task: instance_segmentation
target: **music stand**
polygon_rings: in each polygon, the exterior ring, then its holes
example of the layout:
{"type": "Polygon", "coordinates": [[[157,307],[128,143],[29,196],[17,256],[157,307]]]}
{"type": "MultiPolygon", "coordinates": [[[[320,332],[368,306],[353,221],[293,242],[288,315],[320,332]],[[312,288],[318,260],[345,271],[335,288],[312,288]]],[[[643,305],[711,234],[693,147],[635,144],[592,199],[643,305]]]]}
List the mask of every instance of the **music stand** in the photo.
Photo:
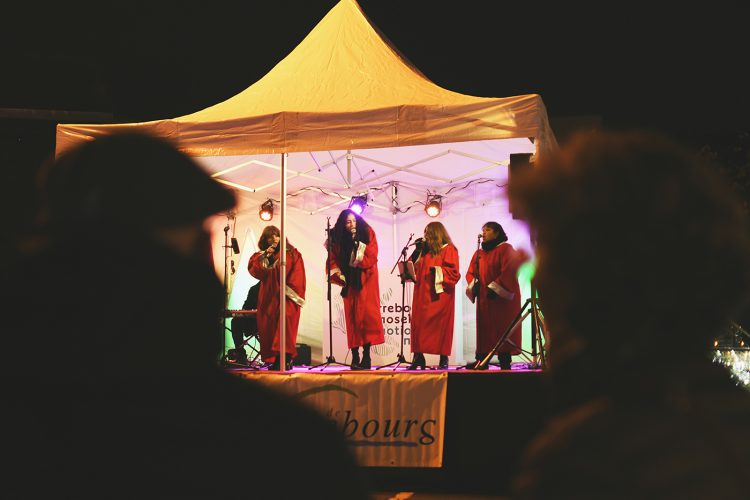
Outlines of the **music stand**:
{"type": "Polygon", "coordinates": [[[391,275],[397,266],[399,270],[399,276],[401,280],[402,292],[401,311],[400,352],[397,357],[397,360],[391,363],[377,367],[376,370],[392,366],[394,371],[399,367],[399,365],[406,362],[404,355],[404,337],[405,303],[405,288],[407,282],[415,282],[416,278],[414,270],[413,263],[406,258],[407,250],[411,243],[412,238],[415,234],[411,233],[408,241],[402,250],[399,258],[391,271],[391,275]]]}
{"type": "Polygon", "coordinates": [[[317,365],[309,367],[308,371],[322,366],[321,371],[330,365],[349,366],[344,363],[338,362],[336,361],[332,351],[332,310],[331,279],[331,275],[330,271],[331,267],[331,247],[332,243],[331,238],[330,217],[327,217],[327,225],[325,231],[326,231],[327,239],[326,243],[328,256],[326,265],[327,285],[327,294],[329,318],[329,354],[326,359],[326,361],[317,365]]]}

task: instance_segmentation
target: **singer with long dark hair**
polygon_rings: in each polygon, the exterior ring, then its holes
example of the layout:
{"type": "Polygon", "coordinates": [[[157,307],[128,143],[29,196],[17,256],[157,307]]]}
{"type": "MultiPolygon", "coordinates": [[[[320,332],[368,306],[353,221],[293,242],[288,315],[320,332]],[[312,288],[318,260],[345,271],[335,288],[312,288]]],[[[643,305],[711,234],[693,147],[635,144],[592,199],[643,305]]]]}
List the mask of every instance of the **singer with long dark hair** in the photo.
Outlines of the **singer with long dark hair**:
{"type": "Polygon", "coordinates": [[[455,286],[461,276],[459,269],[459,255],[444,225],[439,222],[431,222],[424,228],[424,237],[416,240],[416,248],[411,257],[415,267],[416,280],[413,293],[411,328],[411,346],[413,357],[410,369],[426,368],[424,353],[440,355],[438,369],[448,369],[448,358],[452,349],[455,309],[455,286]]]}
{"type": "MultiPolygon", "coordinates": [[[[518,314],[521,308],[520,288],[517,277],[518,268],[526,258],[526,254],[515,249],[508,241],[507,235],[499,223],[493,221],[483,224],[481,236],[483,240],[481,248],[475,251],[466,274],[467,286],[466,293],[470,300],[477,302],[476,317],[476,361],[467,364],[465,368],[474,368],[494,347],[500,337],[518,314]]],[[[505,342],[499,347],[497,355],[502,369],[511,369],[512,355],[521,354],[522,331],[519,323],[505,342]]],[[[488,368],[486,363],[483,368],[488,368]]]]}
{"type": "MultiPolygon", "coordinates": [[[[265,227],[259,239],[258,246],[260,251],[251,256],[248,266],[249,273],[260,281],[257,306],[257,318],[261,356],[264,361],[273,363],[270,369],[280,370],[279,350],[280,278],[279,254],[280,248],[280,230],[272,225],[265,227]]],[[[286,369],[290,369],[293,357],[296,356],[296,341],[301,311],[305,301],[306,278],[303,259],[301,253],[287,241],[286,248],[286,304],[285,309],[286,333],[285,337],[287,358],[286,369]]]]}
{"type": "Polygon", "coordinates": [[[332,283],[342,286],[341,294],[343,298],[346,324],[348,346],[352,352],[352,370],[371,369],[370,346],[384,343],[384,331],[381,317],[379,283],[377,263],[378,259],[378,245],[375,233],[362,217],[347,208],[340,213],[334,226],[331,230],[331,256],[333,260],[327,268],[330,269],[332,283]],[[363,347],[363,354],[360,360],[359,347],[363,347]]]}

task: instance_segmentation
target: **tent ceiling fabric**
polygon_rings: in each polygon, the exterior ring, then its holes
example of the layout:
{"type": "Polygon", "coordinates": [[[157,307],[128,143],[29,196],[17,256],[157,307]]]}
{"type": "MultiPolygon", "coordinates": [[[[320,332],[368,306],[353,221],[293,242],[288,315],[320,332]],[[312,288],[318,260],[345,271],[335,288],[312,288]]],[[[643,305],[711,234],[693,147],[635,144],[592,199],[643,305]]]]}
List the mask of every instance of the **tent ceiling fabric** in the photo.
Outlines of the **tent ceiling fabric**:
{"type": "MultiPolygon", "coordinates": [[[[377,156],[367,151],[383,148],[534,137],[535,152],[539,154],[556,146],[541,97],[534,94],[502,98],[485,98],[464,95],[438,87],[401,57],[373,28],[355,0],[341,0],[291,53],[255,84],[228,100],[192,114],[172,119],[140,123],[101,125],[57,125],[57,155],[82,141],[121,130],[142,130],[170,139],[183,151],[193,156],[210,157],[295,153],[307,153],[309,159],[295,169],[302,172],[314,157],[324,164],[331,160],[325,153],[311,155],[307,152],[329,152],[336,160],[348,149],[368,159],[377,156]]],[[[386,164],[405,166],[404,158],[391,158],[386,164]]],[[[441,179],[456,179],[460,176],[450,172],[436,175],[441,179]]],[[[409,175],[421,170],[415,165],[409,175]]]]}

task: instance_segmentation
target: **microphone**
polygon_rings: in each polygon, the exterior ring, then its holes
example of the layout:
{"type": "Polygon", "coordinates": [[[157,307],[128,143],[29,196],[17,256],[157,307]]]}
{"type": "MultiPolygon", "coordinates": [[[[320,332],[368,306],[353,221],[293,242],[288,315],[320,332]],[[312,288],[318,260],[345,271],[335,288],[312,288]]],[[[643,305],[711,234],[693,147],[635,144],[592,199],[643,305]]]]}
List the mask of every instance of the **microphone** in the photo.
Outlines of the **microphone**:
{"type": "Polygon", "coordinates": [[[418,237],[414,242],[410,243],[409,247],[410,246],[417,246],[423,244],[424,240],[422,237],[418,237]]]}
{"type": "Polygon", "coordinates": [[[231,246],[235,254],[239,254],[240,252],[240,250],[237,239],[233,237],[231,239],[231,246]]]}
{"type": "Polygon", "coordinates": [[[483,235],[481,234],[483,233],[479,233],[478,235],[478,239],[481,239],[483,235]]]}

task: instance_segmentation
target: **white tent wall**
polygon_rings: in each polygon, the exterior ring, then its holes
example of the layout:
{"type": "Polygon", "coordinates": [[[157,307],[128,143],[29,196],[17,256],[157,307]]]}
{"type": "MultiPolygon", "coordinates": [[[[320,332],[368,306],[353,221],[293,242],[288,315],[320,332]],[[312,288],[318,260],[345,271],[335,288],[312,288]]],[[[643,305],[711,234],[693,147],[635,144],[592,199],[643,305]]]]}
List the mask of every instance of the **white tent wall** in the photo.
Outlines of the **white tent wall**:
{"type": "MultiPolygon", "coordinates": [[[[400,351],[400,314],[394,306],[401,303],[401,287],[397,271],[390,273],[411,233],[416,238],[422,236],[425,225],[434,220],[443,222],[459,251],[462,278],[456,290],[456,309],[453,350],[450,363],[458,364],[474,357],[475,339],[475,307],[464,295],[466,283],[463,278],[477,244],[477,237],[483,223],[492,220],[499,222],[505,229],[512,244],[532,254],[528,229],[524,221],[514,220],[508,212],[506,192],[507,167],[503,164],[486,173],[494,178],[477,178],[456,184],[417,189],[412,186],[398,186],[397,202],[403,208],[412,200],[419,200],[408,211],[393,213],[389,210],[392,187],[371,191],[376,206],[368,206],[363,216],[378,236],[381,302],[386,309],[383,314],[386,331],[386,344],[375,349],[373,362],[377,365],[393,362],[400,351]],[[423,204],[427,190],[444,194],[442,212],[436,219],[425,215],[423,204]]],[[[349,204],[332,193],[326,195],[316,190],[306,190],[301,195],[288,197],[286,228],[288,241],[299,249],[305,262],[307,281],[306,303],[302,311],[297,342],[311,345],[314,363],[324,361],[329,352],[328,344],[329,334],[326,271],[325,229],[328,217],[333,227],[339,212],[349,204]],[[336,201],[341,204],[318,211],[336,201]]],[[[267,224],[279,225],[278,210],[270,222],[261,221],[258,215],[261,203],[269,197],[276,198],[270,189],[252,193],[238,189],[239,204],[235,220],[230,223],[230,236],[234,235],[240,243],[242,252],[239,256],[230,256],[235,262],[236,273],[230,276],[231,293],[230,307],[237,308],[241,306],[249,287],[254,281],[247,272],[247,259],[256,250],[257,238],[267,224]]],[[[340,288],[332,285],[333,335],[333,354],[337,361],[343,361],[348,357],[341,305],[340,288]]],[[[226,217],[217,217],[213,224],[215,265],[218,276],[223,279],[224,265],[224,228],[227,223],[226,217]]],[[[227,159],[198,158],[211,171],[220,171],[226,168],[227,159]]],[[[404,326],[404,355],[411,359],[409,323],[404,326]]],[[[524,348],[529,350],[530,328],[527,320],[524,325],[524,348]]],[[[412,285],[407,284],[405,305],[411,306],[412,285]]],[[[268,165],[279,165],[280,158],[263,158],[268,165]]],[[[529,286],[522,283],[523,301],[529,296],[529,286]]],[[[289,167],[295,171],[294,155],[290,155],[289,167]]],[[[226,343],[228,348],[232,346],[231,338],[227,332],[226,343]]],[[[450,173],[431,168],[436,175],[450,173]]],[[[248,162],[250,157],[239,160],[239,164],[248,162]]],[[[442,169],[458,170],[447,164],[442,169]]],[[[347,199],[354,193],[341,194],[347,199]]]]}

